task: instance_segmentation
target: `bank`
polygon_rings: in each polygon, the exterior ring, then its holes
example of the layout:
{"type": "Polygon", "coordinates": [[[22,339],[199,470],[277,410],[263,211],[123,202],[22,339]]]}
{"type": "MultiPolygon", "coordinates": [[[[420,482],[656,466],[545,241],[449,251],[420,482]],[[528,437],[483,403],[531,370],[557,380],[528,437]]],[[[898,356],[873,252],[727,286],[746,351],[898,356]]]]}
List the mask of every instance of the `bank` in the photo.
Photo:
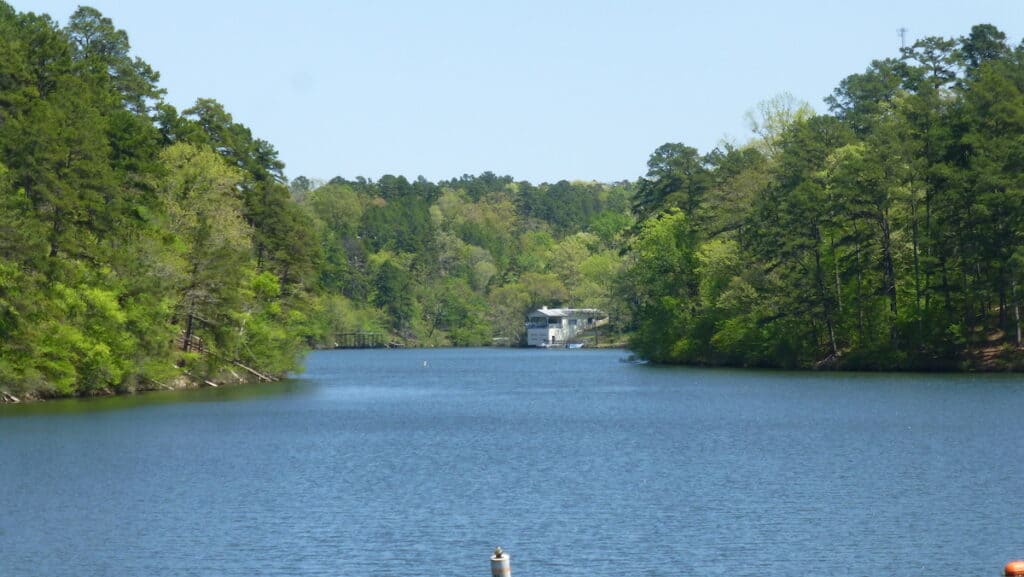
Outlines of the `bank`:
{"type": "Polygon", "coordinates": [[[117,387],[107,386],[90,388],[78,394],[62,394],[54,388],[25,388],[17,389],[0,388],[0,404],[16,404],[68,398],[106,397],[139,394],[155,391],[170,391],[194,389],[228,387],[280,381],[288,375],[265,372],[255,369],[236,361],[210,375],[197,375],[192,371],[183,368],[171,378],[159,379],[139,377],[130,380],[117,387]]]}

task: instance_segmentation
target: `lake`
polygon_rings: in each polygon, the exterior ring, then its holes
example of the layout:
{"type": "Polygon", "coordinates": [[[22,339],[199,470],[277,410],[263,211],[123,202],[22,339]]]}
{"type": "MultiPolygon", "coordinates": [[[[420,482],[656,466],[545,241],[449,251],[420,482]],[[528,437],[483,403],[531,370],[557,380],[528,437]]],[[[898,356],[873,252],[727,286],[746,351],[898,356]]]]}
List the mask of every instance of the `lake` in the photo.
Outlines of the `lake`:
{"type": "Polygon", "coordinates": [[[622,362],[624,351],[489,349],[322,351],[309,356],[305,374],[287,383],[0,407],[0,576],[489,576],[489,555],[497,544],[509,552],[515,577],[674,575],[999,576],[1006,561],[1024,556],[1024,378],[1015,375],[841,374],[656,367],[622,362]]]}

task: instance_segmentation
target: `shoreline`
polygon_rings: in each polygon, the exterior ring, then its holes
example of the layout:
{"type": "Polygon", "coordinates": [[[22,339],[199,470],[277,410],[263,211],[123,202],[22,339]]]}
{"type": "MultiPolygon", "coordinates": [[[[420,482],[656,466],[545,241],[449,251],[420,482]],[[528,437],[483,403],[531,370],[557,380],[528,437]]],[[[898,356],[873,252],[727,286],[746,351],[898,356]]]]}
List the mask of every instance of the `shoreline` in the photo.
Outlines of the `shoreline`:
{"type": "Polygon", "coordinates": [[[189,374],[180,375],[168,383],[147,379],[145,385],[141,384],[122,390],[106,387],[90,390],[87,394],[77,395],[55,395],[40,391],[28,391],[13,393],[5,389],[0,389],[0,406],[6,405],[29,404],[70,399],[78,399],[124,397],[162,391],[179,391],[241,386],[259,383],[279,381],[284,377],[260,373],[243,376],[232,370],[227,375],[212,379],[196,377],[189,374]]]}
{"type": "MultiPolygon", "coordinates": [[[[677,363],[649,361],[631,354],[633,360],[647,362],[652,365],[709,368],[827,373],[924,373],[969,374],[1024,373],[1024,351],[1010,351],[994,355],[985,348],[965,353],[962,358],[938,361],[930,365],[916,365],[900,367],[870,366],[844,366],[843,359],[827,358],[809,367],[758,366],[706,363],[677,363]]],[[[121,390],[106,387],[92,390],[83,395],[56,395],[36,390],[14,392],[0,388],[0,405],[7,405],[40,403],[53,400],[99,398],[136,395],[159,391],[176,391],[239,386],[259,383],[280,381],[285,376],[265,374],[240,365],[240,372],[229,368],[226,373],[214,378],[198,377],[185,373],[166,383],[148,379],[143,383],[121,390]]],[[[618,342],[587,347],[592,350],[620,349],[624,351],[630,351],[626,343],[618,342]]],[[[343,348],[325,347],[313,350],[348,350],[343,348]]],[[[425,347],[401,347],[406,348],[429,348],[425,347]]]]}

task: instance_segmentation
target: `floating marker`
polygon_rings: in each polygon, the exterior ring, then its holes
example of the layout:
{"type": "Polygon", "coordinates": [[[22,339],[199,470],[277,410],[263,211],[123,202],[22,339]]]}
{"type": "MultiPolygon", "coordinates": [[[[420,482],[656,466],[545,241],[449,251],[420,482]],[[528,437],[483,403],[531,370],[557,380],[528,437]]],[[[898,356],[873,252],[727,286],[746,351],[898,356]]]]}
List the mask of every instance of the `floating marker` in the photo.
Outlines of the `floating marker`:
{"type": "Polygon", "coordinates": [[[509,554],[503,551],[499,545],[495,550],[491,558],[491,571],[492,577],[511,577],[510,560],[509,554]]]}

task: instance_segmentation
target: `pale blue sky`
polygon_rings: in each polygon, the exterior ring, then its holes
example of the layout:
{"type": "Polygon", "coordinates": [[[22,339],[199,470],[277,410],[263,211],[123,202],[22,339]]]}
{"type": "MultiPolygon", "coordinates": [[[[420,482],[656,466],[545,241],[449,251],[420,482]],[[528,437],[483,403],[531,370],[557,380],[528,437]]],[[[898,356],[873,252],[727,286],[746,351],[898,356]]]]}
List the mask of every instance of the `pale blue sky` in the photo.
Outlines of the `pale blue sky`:
{"type": "MultiPolygon", "coordinates": [[[[388,173],[439,180],[488,170],[537,183],[565,179],[613,181],[644,175],[649,154],[664,142],[684,142],[706,153],[724,139],[741,144],[750,138],[743,115],[760,101],[787,91],[824,112],[822,101],[846,75],[863,71],[873,59],[898,55],[898,29],[906,26],[908,43],[923,36],[959,37],[977,23],[994,23],[1015,46],[1024,35],[1024,0],[803,1],[756,2],[640,0],[502,1],[469,0],[420,2],[387,0],[199,1],[94,0],[84,3],[98,9],[128,33],[135,53],[159,71],[170,102],[182,110],[201,97],[216,98],[240,122],[277,147],[289,178],[378,177],[388,173]]],[[[64,24],[81,0],[9,0],[18,11],[46,12],[64,24]]]]}

